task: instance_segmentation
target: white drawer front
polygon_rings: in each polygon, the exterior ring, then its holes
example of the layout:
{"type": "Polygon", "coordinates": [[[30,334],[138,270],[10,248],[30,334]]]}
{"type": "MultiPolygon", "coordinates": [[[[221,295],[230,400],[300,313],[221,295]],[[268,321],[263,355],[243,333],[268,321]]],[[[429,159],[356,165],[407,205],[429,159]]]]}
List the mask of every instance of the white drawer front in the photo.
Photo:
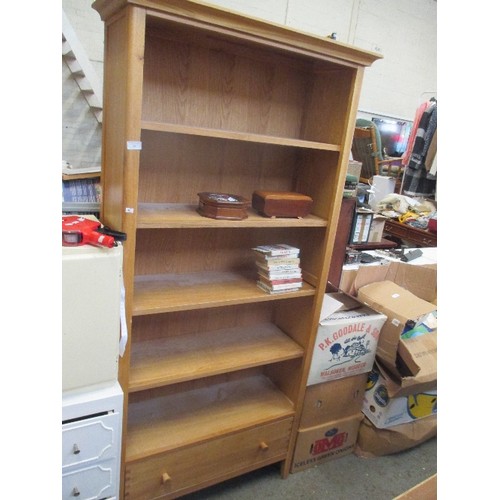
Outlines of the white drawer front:
{"type": "Polygon", "coordinates": [[[98,464],[87,467],[71,472],[63,473],[62,478],[62,500],[86,500],[95,499],[95,500],[112,497],[117,495],[117,486],[116,482],[117,474],[117,461],[114,459],[98,464]]]}
{"type": "Polygon", "coordinates": [[[95,461],[108,459],[117,456],[119,448],[119,444],[121,425],[121,414],[115,413],[69,423],[63,425],[62,440],[62,463],[63,469],[80,464],[86,464],[95,461]]]}

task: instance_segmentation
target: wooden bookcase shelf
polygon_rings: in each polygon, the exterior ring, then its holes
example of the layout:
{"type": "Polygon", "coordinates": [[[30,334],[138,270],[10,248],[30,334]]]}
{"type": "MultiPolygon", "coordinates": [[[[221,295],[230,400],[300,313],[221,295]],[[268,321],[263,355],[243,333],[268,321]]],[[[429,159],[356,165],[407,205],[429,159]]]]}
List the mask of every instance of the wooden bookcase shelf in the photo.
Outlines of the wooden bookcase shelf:
{"type": "Polygon", "coordinates": [[[125,395],[121,498],[174,498],[269,464],[280,463],[283,478],[289,472],[339,213],[364,68],[381,56],[330,40],[245,16],[195,0],[96,0],[93,5],[105,23],[105,35],[102,185],[101,222],[128,235],[124,248],[125,305],[129,338],[118,375],[125,395]],[[215,220],[198,214],[198,193],[207,191],[237,194],[250,200],[255,190],[296,191],[314,199],[310,215],[301,219],[265,218],[250,208],[247,220],[215,220]],[[284,242],[300,248],[300,264],[304,281],[300,291],[271,295],[257,288],[254,246],[284,242]]]}
{"type": "Polygon", "coordinates": [[[303,357],[303,350],[273,323],[261,323],[255,325],[200,332],[140,342],[134,349],[131,362],[129,390],[132,392],[216,375],[299,358],[303,357]],[[251,352],[252,356],[247,355],[251,352]]]}
{"type": "Polygon", "coordinates": [[[131,403],[129,411],[129,422],[127,444],[127,460],[132,461],[155,454],[165,452],[208,440],[224,434],[232,433],[255,426],[292,417],[294,413],[292,402],[281,393],[266,377],[255,375],[241,380],[220,382],[208,387],[196,388],[189,391],[159,396],[131,403]]]}
{"type": "Polygon", "coordinates": [[[260,290],[256,285],[256,278],[247,277],[233,273],[221,273],[213,272],[185,275],[151,276],[141,276],[136,278],[135,284],[134,307],[133,312],[134,316],[215,307],[238,304],[284,299],[292,297],[314,295],[316,290],[308,283],[304,283],[301,290],[284,294],[270,295],[260,290]]]}
{"type": "Polygon", "coordinates": [[[270,218],[261,216],[251,208],[248,211],[248,218],[241,220],[219,220],[201,217],[197,211],[197,205],[181,204],[155,203],[141,203],[139,206],[137,228],[142,229],[155,228],[159,229],[164,228],[249,228],[305,227],[327,227],[328,221],[320,217],[313,215],[309,215],[303,218],[270,218]]]}
{"type": "Polygon", "coordinates": [[[158,122],[142,121],[142,129],[151,131],[162,132],[167,132],[197,136],[231,140],[289,147],[331,151],[340,151],[340,145],[330,144],[290,138],[284,137],[275,137],[267,135],[252,133],[247,133],[229,130],[224,130],[165,123],[158,122]]]}

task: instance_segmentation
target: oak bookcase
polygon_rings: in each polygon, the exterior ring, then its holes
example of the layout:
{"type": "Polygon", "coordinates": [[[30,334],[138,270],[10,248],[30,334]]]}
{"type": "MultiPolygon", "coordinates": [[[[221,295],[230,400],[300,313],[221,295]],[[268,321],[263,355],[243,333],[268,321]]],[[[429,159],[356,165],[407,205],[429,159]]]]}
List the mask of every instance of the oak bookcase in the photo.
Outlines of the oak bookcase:
{"type": "Polygon", "coordinates": [[[174,498],[267,465],[279,462],[283,478],[289,474],[315,334],[328,274],[364,68],[381,56],[334,41],[245,16],[193,0],[96,0],[93,5],[105,23],[104,93],[101,222],[127,234],[123,256],[129,343],[120,364],[119,379],[125,394],[121,497],[133,499],[174,498]],[[257,189],[295,191],[311,196],[314,201],[311,215],[301,219],[265,218],[250,210],[246,220],[217,220],[197,214],[198,192],[211,191],[237,194],[250,198],[257,189]],[[252,246],[284,242],[299,247],[305,285],[300,291],[272,296],[258,289],[252,246]]]}

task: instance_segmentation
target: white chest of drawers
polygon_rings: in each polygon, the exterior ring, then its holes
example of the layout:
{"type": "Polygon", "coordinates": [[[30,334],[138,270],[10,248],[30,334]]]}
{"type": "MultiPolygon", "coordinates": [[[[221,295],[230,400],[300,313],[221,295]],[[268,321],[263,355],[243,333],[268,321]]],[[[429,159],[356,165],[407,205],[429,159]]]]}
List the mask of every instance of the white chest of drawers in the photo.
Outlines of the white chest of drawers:
{"type": "Polygon", "coordinates": [[[65,393],[63,397],[62,412],[62,500],[81,500],[119,498],[119,482],[123,402],[123,393],[118,383],[82,392],[65,393]]]}

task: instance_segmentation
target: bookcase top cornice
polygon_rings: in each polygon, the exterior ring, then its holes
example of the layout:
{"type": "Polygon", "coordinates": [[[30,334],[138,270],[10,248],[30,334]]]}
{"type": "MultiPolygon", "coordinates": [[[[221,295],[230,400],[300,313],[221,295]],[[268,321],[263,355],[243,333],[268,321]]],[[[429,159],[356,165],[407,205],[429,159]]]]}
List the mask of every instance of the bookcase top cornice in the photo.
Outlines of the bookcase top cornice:
{"type": "Polygon", "coordinates": [[[158,16],[184,23],[193,24],[244,39],[283,50],[321,59],[331,59],[337,62],[343,62],[359,66],[369,66],[378,59],[383,58],[381,54],[365,50],[334,40],[305,32],[276,23],[244,15],[231,10],[212,5],[198,0],[95,0],[91,6],[100,14],[102,20],[106,22],[127,6],[141,7],[147,10],[147,15],[158,16]]]}

